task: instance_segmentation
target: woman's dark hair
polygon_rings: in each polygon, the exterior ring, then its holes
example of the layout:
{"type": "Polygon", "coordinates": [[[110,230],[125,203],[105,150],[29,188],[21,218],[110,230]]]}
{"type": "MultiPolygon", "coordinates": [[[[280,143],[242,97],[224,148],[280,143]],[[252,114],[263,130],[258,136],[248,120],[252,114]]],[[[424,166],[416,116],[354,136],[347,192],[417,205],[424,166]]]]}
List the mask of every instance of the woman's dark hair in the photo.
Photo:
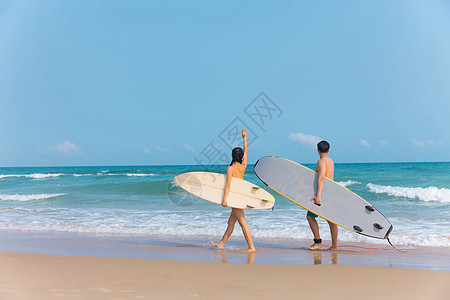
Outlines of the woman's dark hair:
{"type": "Polygon", "coordinates": [[[242,163],[243,159],[244,153],[243,149],[239,147],[237,147],[232,150],[232,160],[230,166],[234,164],[232,163],[239,162],[237,163],[242,163]]]}

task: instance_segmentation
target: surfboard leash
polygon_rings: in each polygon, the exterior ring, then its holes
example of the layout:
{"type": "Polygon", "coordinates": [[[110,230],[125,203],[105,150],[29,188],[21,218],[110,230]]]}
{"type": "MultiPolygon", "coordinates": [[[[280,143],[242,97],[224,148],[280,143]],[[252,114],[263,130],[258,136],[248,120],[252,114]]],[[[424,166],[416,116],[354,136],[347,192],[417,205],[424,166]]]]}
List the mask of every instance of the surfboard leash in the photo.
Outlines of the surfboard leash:
{"type": "MultiPolygon", "coordinates": [[[[346,247],[346,248],[350,247],[351,248],[356,248],[368,250],[381,250],[388,251],[392,249],[388,248],[371,248],[359,246],[351,245],[339,245],[341,246],[336,246],[336,248],[346,247]]],[[[399,252],[404,253],[409,253],[405,251],[410,251],[414,249],[398,249],[391,244],[389,240],[388,239],[389,244],[396,250],[399,252]]],[[[331,248],[332,247],[321,243],[319,244],[322,245],[322,246],[331,248]]]]}
{"type": "Polygon", "coordinates": [[[387,240],[390,245],[396,250],[401,253],[407,253],[407,251],[413,250],[411,249],[398,249],[394,246],[393,245],[390,241],[389,237],[387,237],[387,240]]]}

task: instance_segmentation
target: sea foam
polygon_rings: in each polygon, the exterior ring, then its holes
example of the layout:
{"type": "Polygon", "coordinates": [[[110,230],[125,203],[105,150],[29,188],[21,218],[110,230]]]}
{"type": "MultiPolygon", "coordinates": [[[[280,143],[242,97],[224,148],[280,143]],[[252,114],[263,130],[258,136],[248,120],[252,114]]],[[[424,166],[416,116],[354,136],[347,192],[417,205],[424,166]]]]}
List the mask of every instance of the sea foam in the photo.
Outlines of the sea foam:
{"type": "Polygon", "coordinates": [[[431,186],[426,188],[418,187],[406,187],[386,186],[378,185],[370,183],[366,185],[372,193],[378,193],[376,194],[384,193],[396,197],[403,197],[413,199],[418,199],[424,201],[436,201],[444,203],[450,203],[450,189],[442,188],[431,186]]]}
{"type": "Polygon", "coordinates": [[[69,194],[62,193],[58,193],[60,194],[30,194],[26,195],[14,194],[10,195],[6,194],[0,194],[0,200],[9,201],[20,201],[18,202],[26,201],[31,201],[42,200],[57,197],[68,195],[69,194]]]}
{"type": "Polygon", "coordinates": [[[348,181],[342,181],[336,182],[339,184],[345,187],[351,185],[355,184],[359,184],[361,183],[356,181],[350,180],[346,180],[348,181]]]}
{"type": "Polygon", "coordinates": [[[32,174],[0,174],[0,178],[22,177],[37,179],[42,179],[44,178],[57,177],[65,174],[60,173],[50,173],[46,174],[40,173],[36,173],[32,174]]]}
{"type": "Polygon", "coordinates": [[[133,173],[127,173],[126,175],[131,177],[132,176],[140,177],[149,176],[154,176],[154,174],[150,173],[149,174],[133,173]]]}
{"type": "MultiPolygon", "coordinates": [[[[220,237],[226,228],[227,212],[187,211],[181,214],[165,210],[148,211],[138,210],[131,210],[123,211],[114,209],[100,212],[82,208],[72,209],[36,208],[33,212],[21,210],[7,211],[11,216],[8,221],[0,220],[0,230],[23,230],[43,232],[49,231],[62,232],[108,234],[141,235],[186,236],[213,236],[220,237]]],[[[279,215],[268,212],[262,215],[255,213],[248,217],[249,225],[252,231],[252,236],[259,238],[276,238],[305,239],[309,241],[312,235],[306,220],[302,220],[289,214],[279,215]]],[[[400,226],[396,227],[390,237],[395,246],[413,246],[450,247],[450,240],[445,231],[449,224],[444,220],[440,226],[431,228],[427,222],[418,222],[413,234],[409,226],[400,226]]],[[[380,240],[367,237],[345,230],[339,230],[339,243],[344,244],[350,242],[361,242],[373,244],[379,244],[380,240]]],[[[330,232],[325,220],[318,219],[322,236],[329,240],[330,232]]],[[[393,224],[399,224],[402,220],[393,218],[393,224]]],[[[241,235],[238,230],[235,235],[241,235]]]]}

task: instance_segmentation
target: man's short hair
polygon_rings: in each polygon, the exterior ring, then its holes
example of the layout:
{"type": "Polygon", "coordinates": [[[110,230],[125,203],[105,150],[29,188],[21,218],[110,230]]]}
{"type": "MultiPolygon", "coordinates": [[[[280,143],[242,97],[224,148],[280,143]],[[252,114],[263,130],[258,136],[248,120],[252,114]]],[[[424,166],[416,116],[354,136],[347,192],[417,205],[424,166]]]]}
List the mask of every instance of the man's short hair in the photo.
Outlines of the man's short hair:
{"type": "Polygon", "coordinates": [[[322,153],[327,153],[329,151],[330,147],[329,143],[328,142],[323,140],[324,141],[319,142],[317,145],[318,151],[322,153]]]}

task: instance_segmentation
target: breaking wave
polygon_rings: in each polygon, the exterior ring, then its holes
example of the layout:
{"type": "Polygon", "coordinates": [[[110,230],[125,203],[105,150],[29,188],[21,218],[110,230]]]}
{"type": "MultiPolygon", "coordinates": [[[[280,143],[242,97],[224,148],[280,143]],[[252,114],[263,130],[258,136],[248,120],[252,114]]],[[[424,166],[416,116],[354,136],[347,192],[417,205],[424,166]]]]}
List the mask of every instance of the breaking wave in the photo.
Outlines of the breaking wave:
{"type": "Polygon", "coordinates": [[[450,203],[450,190],[445,188],[440,188],[432,186],[426,188],[418,187],[406,187],[384,186],[370,183],[366,185],[369,188],[370,192],[379,194],[384,193],[390,196],[399,197],[403,197],[413,199],[418,199],[422,201],[435,201],[445,203],[450,203]]]}
{"type": "Polygon", "coordinates": [[[57,177],[65,174],[61,173],[49,173],[45,174],[41,173],[35,173],[33,174],[0,174],[0,178],[22,177],[37,179],[48,178],[53,177],[57,177]]]}
{"type": "Polygon", "coordinates": [[[26,195],[14,194],[9,195],[7,194],[0,194],[0,200],[9,201],[20,201],[18,202],[29,201],[42,200],[57,197],[68,195],[69,194],[62,193],[58,193],[60,194],[30,194],[26,195]]]}
{"type": "Polygon", "coordinates": [[[345,187],[350,186],[348,185],[359,184],[361,183],[356,181],[350,180],[346,180],[348,181],[342,181],[336,182],[339,184],[345,187]]]}
{"type": "Polygon", "coordinates": [[[156,174],[149,173],[149,174],[133,173],[127,173],[126,175],[131,177],[132,176],[142,177],[147,176],[153,176],[156,174]]]}

